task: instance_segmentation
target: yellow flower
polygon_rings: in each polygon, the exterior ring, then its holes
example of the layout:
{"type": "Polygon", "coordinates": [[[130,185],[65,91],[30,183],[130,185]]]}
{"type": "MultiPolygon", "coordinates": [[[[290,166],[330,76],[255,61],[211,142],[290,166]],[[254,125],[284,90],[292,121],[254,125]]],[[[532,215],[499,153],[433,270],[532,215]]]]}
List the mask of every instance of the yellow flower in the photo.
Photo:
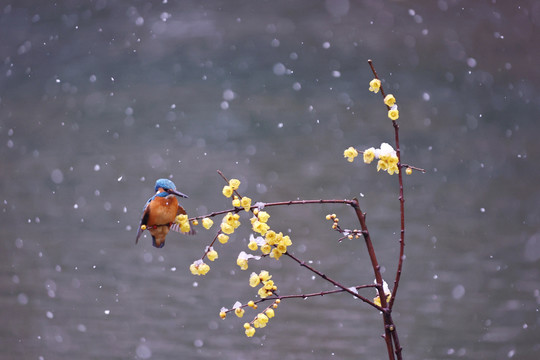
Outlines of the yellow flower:
{"type": "Polygon", "coordinates": [[[224,222],[224,223],[221,224],[221,231],[226,234],[232,234],[234,232],[234,228],[230,225],[224,222]]]}
{"type": "Polygon", "coordinates": [[[259,275],[260,280],[264,282],[270,280],[272,278],[272,274],[271,276],[268,271],[264,270],[260,272],[259,275]]]}
{"type": "Polygon", "coordinates": [[[267,280],[263,281],[263,286],[265,290],[273,290],[274,286],[274,284],[273,280],[267,280]]]}
{"type": "Polygon", "coordinates": [[[287,246],[280,242],[275,249],[276,250],[283,254],[284,253],[287,251],[287,246]]]}
{"type": "Polygon", "coordinates": [[[276,259],[276,261],[277,259],[278,261],[282,254],[278,249],[279,248],[274,248],[271,253],[270,256],[276,259]]]}
{"type": "Polygon", "coordinates": [[[254,271],[250,276],[249,283],[251,287],[256,287],[260,282],[261,281],[259,275],[257,275],[254,271]]]}
{"type": "Polygon", "coordinates": [[[201,260],[196,261],[190,265],[190,270],[193,275],[205,275],[210,269],[210,267],[205,263],[201,260]]]}
{"type": "Polygon", "coordinates": [[[364,163],[369,164],[374,160],[375,156],[375,150],[372,146],[371,148],[365,150],[363,154],[363,159],[364,163]]]}
{"type": "Polygon", "coordinates": [[[259,221],[263,223],[266,223],[268,220],[270,216],[266,211],[259,211],[257,215],[259,221]]]}
{"type": "Polygon", "coordinates": [[[254,308],[256,306],[254,302],[255,301],[250,300],[248,303],[248,306],[254,308]]]}
{"type": "Polygon", "coordinates": [[[274,245],[276,241],[277,237],[275,231],[271,230],[270,230],[266,232],[265,238],[266,242],[270,245],[274,245]]]}
{"type": "Polygon", "coordinates": [[[187,222],[184,222],[180,224],[180,228],[181,232],[187,233],[191,230],[189,222],[185,221],[187,222]]]}
{"type": "Polygon", "coordinates": [[[265,314],[261,313],[259,313],[255,319],[253,324],[255,328],[262,328],[266,326],[268,322],[268,318],[265,314]]]}
{"type": "Polygon", "coordinates": [[[271,309],[267,309],[265,313],[265,314],[268,318],[272,318],[276,315],[275,314],[274,310],[270,308],[271,309]]]}
{"type": "Polygon", "coordinates": [[[273,294],[270,292],[269,294],[268,291],[263,287],[262,287],[258,290],[258,294],[261,298],[265,298],[273,294]]]}
{"type": "Polygon", "coordinates": [[[234,198],[232,202],[232,206],[235,207],[239,207],[241,206],[240,199],[239,200],[238,196],[234,196],[234,198]]]}
{"type": "Polygon", "coordinates": [[[349,162],[353,162],[355,157],[359,156],[357,150],[353,147],[348,147],[344,152],[344,157],[346,157],[349,162]]]}
{"type": "Polygon", "coordinates": [[[200,275],[204,275],[209,272],[210,268],[206,263],[203,263],[198,266],[198,274],[200,275]]]}
{"type": "Polygon", "coordinates": [[[285,236],[280,240],[280,244],[285,244],[283,245],[288,246],[292,245],[292,242],[289,236],[287,235],[285,236]]]}
{"type": "Polygon", "coordinates": [[[220,311],[219,316],[221,317],[219,318],[225,319],[226,317],[226,312],[224,311],[220,311]]]}
{"type": "Polygon", "coordinates": [[[272,250],[271,246],[268,244],[264,244],[266,245],[261,246],[261,252],[265,255],[269,254],[272,250]]]}
{"type": "Polygon", "coordinates": [[[383,160],[379,160],[377,164],[377,171],[381,170],[386,171],[388,167],[388,165],[387,161],[383,160]]]}
{"type": "Polygon", "coordinates": [[[397,108],[398,107],[394,108],[393,108],[388,111],[388,117],[392,120],[394,121],[398,119],[399,117],[399,112],[397,108]]]}
{"type": "Polygon", "coordinates": [[[411,175],[412,173],[412,169],[413,168],[407,167],[405,172],[406,172],[407,175],[411,175]]]}
{"type": "MultiPolygon", "coordinates": [[[[251,256],[242,251],[243,252],[239,253],[237,260],[237,264],[241,269],[242,270],[247,270],[248,268],[248,260],[250,257],[251,256]]],[[[253,257],[252,255],[251,257],[253,257]]]]}
{"type": "Polygon", "coordinates": [[[224,244],[228,242],[229,236],[228,236],[224,234],[219,234],[218,237],[218,241],[223,244],[224,244]]]}
{"type": "Polygon", "coordinates": [[[238,258],[237,260],[237,264],[241,269],[242,270],[247,270],[248,268],[248,261],[249,260],[245,259],[238,258]]]}
{"type": "Polygon", "coordinates": [[[394,96],[391,94],[387,94],[384,99],[384,103],[389,107],[391,107],[395,104],[396,100],[394,96]]]}
{"type": "Polygon", "coordinates": [[[250,326],[249,328],[246,328],[245,333],[247,337],[253,337],[255,333],[256,329],[250,326]]]}
{"type": "Polygon", "coordinates": [[[208,259],[211,261],[213,261],[218,258],[218,252],[213,249],[211,249],[207,254],[208,259]]]}
{"type": "Polygon", "coordinates": [[[369,90],[375,93],[378,93],[379,89],[380,91],[381,81],[378,79],[374,79],[370,81],[369,86],[370,84],[369,90]]]}
{"type": "Polygon", "coordinates": [[[254,231],[264,236],[269,229],[269,226],[265,223],[259,222],[261,221],[256,220],[252,225],[254,231]]]}
{"type": "Polygon", "coordinates": [[[392,166],[397,165],[397,164],[399,160],[397,156],[398,155],[390,155],[387,160],[390,168],[390,166],[392,166]]]}
{"type": "Polygon", "coordinates": [[[241,200],[241,205],[247,213],[248,211],[249,213],[251,206],[251,198],[244,196],[241,200]]]}
{"type": "Polygon", "coordinates": [[[255,241],[250,241],[248,245],[248,248],[253,251],[256,251],[258,248],[257,242],[255,241]]]}
{"type": "Polygon", "coordinates": [[[389,175],[393,175],[394,173],[398,174],[399,173],[399,169],[397,165],[395,164],[393,164],[388,167],[387,171],[389,175]]]}
{"type": "Polygon", "coordinates": [[[241,180],[235,179],[231,179],[229,182],[229,186],[233,189],[231,190],[236,190],[238,189],[241,182],[239,181],[241,180]]]}
{"type": "Polygon", "coordinates": [[[179,224],[180,224],[184,223],[188,221],[188,216],[186,214],[182,214],[177,216],[176,215],[175,222],[179,224]]]}
{"type": "Polygon", "coordinates": [[[237,317],[242,318],[244,314],[244,309],[239,307],[235,309],[235,313],[237,317]]]}
{"type": "Polygon", "coordinates": [[[226,197],[231,197],[233,193],[233,191],[232,187],[225,185],[222,190],[222,194],[226,197]]]}
{"type": "Polygon", "coordinates": [[[203,218],[202,220],[202,224],[205,229],[209,229],[211,228],[213,224],[213,220],[212,220],[209,218],[203,218]]]}
{"type": "Polygon", "coordinates": [[[196,219],[195,218],[192,222],[193,225],[196,226],[199,224],[198,220],[196,219]]]}

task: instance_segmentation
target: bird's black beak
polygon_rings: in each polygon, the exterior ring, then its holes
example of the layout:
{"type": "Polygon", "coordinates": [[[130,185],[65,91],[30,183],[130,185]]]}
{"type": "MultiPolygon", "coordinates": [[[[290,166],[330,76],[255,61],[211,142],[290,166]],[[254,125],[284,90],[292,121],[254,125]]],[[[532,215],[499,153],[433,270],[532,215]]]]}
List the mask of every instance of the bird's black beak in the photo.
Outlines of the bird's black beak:
{"type": "Polygon", "coordinates": [[[188,196],[176,190],[170,189],[166,190],[168,193],[176,195],[180,197],[187,198],[188,198],[188,196]]]}

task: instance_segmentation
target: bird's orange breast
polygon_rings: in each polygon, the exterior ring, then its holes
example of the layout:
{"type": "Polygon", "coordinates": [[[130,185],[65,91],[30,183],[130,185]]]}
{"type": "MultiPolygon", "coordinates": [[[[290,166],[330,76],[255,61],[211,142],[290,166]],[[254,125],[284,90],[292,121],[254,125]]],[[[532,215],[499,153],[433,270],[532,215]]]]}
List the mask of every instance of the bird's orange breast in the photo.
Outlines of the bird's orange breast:
{"type": "Polygon", "coordinates": [[[174,222],[178,209],[178,200],[174,195],[170,195],[166,197],[157,197],[152,200],[149,205],[149,216],[147,226],[162,225],[169,224],[174,222]]]}

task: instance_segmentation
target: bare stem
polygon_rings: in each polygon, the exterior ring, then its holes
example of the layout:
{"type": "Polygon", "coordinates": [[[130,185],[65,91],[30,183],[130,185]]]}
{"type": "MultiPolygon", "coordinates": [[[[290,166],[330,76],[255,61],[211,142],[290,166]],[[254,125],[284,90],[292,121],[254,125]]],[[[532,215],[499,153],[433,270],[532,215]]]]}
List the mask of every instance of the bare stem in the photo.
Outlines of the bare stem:
{"type": "Polygon", "coordinates": [[[384,311],[384,309],[374,303],[370,300],[360,295],[355,291],[351,290],[351,288],[346,287],[340,283],[330,278],[325,274],[317,270],[288,252],[284,253],[284,254],[296,262],[301,266],[305,268],[314,273],[325,280],[331,283],[335,286],[357,298],[376,308],[381,311],[384,311]]]}

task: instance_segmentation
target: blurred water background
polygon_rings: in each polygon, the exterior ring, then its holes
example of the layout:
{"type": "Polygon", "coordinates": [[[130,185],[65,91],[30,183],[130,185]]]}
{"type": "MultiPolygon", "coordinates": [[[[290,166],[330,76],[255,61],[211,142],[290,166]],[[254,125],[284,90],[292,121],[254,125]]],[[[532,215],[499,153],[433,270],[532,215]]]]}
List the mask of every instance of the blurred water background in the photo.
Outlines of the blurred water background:
{"type": "MultiPolygon", "coordinates": [[[[533,1],[347,1],[236,1],[5,1],[0,2],[0,227],[0,359],[321,359],[386,358],[380,315],[346,294],[283,302],[267,327],[248,340],[243,333],[244,318],[218,319],[219,308],[252,299],[256,292],[248,286],[249,272],[269,269],[282,294],[312,292],[332,288],[287,259],[255,263],[244,273],[235,265],[237,253],[245,248],[250,229],[243,225],[226,246],[217,246],[220,256],[206,277],[192,277],[187,267],[199,257],[215,233],[200,228],[194,237],[169,234],[165,249],[154,249],[148,236],[135,246],[135,233],[143,206],[159,177],[170,177],[189,198],[182,201],[191,216],[228,208],[217,169],[242,181],[240,192],[258,201],[360,197],[385,277],[391,281],[396,268],[398,220],[397,179],[359,162],[349,164],[341,155],[349,145],[365,148],[393,141],[393,130],[380,97],[367,91],[372,75],[366,61],[373,58],[387,92],[394,93],[399,102],[403,161],[428,170],[406,177],[406,262],[394,314],[406,359],[537,359],[539,354],[540,250],[539,81],[540,3],[533,1]]],[[[313,205],[271,209],[270,226],[291,234],[293,253],[348,285],[371,283],[373,278],[362,241],[338,241],[324,215],[336,211],[345,227],[358,227],[349,207],[313,205]]]]}

